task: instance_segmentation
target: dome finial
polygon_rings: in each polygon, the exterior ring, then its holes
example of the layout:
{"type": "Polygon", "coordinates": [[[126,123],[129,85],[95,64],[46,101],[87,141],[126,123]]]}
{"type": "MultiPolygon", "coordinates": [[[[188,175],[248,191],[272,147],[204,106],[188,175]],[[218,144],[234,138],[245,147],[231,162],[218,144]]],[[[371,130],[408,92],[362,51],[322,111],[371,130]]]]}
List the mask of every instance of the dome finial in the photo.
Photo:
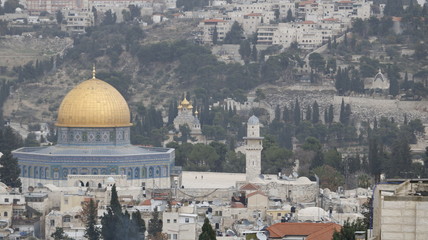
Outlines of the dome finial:
{"type": "Polygon", "coordinates": [[[92,77],[92,79],[95,79],[96,77],[96,69],[95,64],[93,64],[92,77]]]}

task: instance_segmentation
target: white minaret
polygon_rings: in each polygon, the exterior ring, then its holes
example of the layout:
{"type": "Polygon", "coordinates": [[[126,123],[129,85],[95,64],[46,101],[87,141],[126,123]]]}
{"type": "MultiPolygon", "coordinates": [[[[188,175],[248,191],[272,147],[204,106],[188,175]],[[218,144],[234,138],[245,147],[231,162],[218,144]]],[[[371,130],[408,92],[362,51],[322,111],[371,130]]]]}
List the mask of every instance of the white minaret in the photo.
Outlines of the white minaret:
{"type": "Polygon", "coordinates": [[[260,137],[260,126],[259,119],[254,115],[249,118],[247,125],[247,137],[243,137],[246,142],[246,181],[251,182],[256,181],[259,177],[261,173],[261,152],[263,148],[262,143],[263,137],[260,137]]]}

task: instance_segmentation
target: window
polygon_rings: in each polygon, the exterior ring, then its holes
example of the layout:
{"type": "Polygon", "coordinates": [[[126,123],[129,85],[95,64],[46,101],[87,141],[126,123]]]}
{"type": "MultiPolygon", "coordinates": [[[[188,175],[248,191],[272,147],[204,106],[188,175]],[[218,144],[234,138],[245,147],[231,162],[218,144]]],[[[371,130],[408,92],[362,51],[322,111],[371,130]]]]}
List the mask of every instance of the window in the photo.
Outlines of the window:
{"type": "Polygon", "coordinates": [[[170,219],[167,219],[167,223],[170,223],[170,219]]]}
{"type": "Polygon", "coordinates": [[[173,234],[173,239],[178,239],[178,235],[177,234],[173,234]]]}
{"type": "Polygon", "coordinates": [[[50,220],[50,226],[55,226],[55,220],[50,220]]]}
{"type": "Polygon", "coordinates": [[[281,216],[281,213],[277,213],[277,216],[281,216]]]}
{"type": "Polygon", "coordinates": [[[173,222],[176,223],[177,223],[177,219],[174,219],[173,222]]]}
{"type": "Polygon", "coordinates": [[[5,198],[5,202],[9,202],[9,199],[7,198],[5,198]]]}
{"type": "Polygon", "coordinates": [[[189,218],[185,218],[185,223],[189,223],[189,218]]]}
{"type": "Polygon", "coordinates": [[[7,217],[8,216],[8,212],[5,211],[4,213],[4,217],[7,217]]]}
{"type": "Polygon", "coordinates": [[[71,217],[67,215],[68,216],[64,216],[63,218],[63,222],[70,222],[71,221],[71,217]]]}

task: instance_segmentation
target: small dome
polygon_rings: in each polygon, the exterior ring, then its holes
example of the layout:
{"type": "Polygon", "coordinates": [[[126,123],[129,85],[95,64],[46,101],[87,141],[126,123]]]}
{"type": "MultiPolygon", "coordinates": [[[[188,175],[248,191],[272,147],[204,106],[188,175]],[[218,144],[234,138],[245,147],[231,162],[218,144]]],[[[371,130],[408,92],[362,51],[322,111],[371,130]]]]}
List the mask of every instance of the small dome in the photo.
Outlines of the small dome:
{"type": "Polygon", "coordinates": [[[254,115],[252,115],[248,120],[248,124],[251,125],[255,125],[259,124],[259,119],[254,115]]]}
{"type": "Polygon", "coordinates": [[[60,127],[128,127],[132,125],[130,122],[130,111],[127,103],[123,97],[114,87],[107,83],[94,77],[79,84],[66,95],[61,104],[58,111],[58,117],[56,125],[60,127]]]}
{"type": "Polygon", "coordinates": [[[115,182],[114,178],[110,176],[110,177],[107,178],[106,181],[107,184],[114,184],[115,182]]]}

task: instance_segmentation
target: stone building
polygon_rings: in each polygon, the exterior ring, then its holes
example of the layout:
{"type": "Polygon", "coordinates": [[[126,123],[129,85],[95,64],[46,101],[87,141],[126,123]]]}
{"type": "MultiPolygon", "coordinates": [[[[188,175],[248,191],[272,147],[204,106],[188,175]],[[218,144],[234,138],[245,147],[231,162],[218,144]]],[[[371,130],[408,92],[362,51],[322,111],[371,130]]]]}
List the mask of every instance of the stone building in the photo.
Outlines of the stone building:
{"type": "Polygon", "coordinates": [[[170,187],[172,169],[175,165],[174,156],[174,149],[142,147],[131,145],[130,140],[130,112],[126,101],[116,89],[107,83],[96,78],[94,69],[93,77],[79,84],[66,95],[61,104],[58,112],[57,129],[58,141],[57,145],[44,147],[24,147],[13,151],[14,157],[18,158],[21,173],[20,177],[23,184],[23,189],[40,184],[52,184],[59,187],[68,186],[104,187],[109,176],[119,178],[124,175],[128,184],[132,186],[156,186],[162,188],[170,187]],[[76,179],[71,183],[67,182],[69,175],[79,175],[81,179],[76,179]]]}
{"type": "Polygon", "coordinates": [[[392,181],[387,180],[384,184],[378,184],[374,190],[373,199],[373,233],[371,237],[382,240],[384,239],[423,240],[428,239],[428,217],[427,213],[428,207],[428,179],[395,179],[392,181]]]}

